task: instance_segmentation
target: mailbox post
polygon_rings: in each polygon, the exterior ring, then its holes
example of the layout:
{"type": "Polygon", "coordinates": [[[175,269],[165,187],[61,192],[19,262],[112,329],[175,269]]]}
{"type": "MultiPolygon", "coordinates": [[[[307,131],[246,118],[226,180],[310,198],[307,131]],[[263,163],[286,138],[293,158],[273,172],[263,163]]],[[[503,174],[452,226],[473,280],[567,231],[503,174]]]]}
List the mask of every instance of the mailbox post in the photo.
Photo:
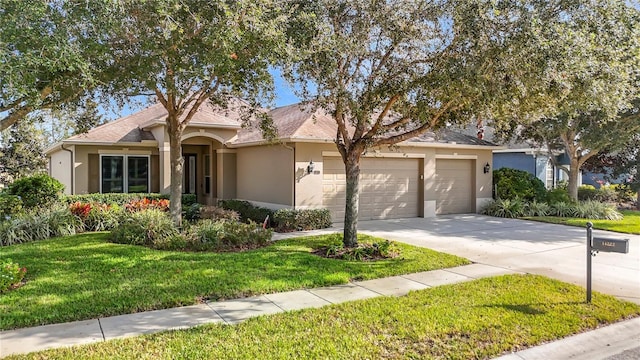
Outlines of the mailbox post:
{"type": "Polygon", "coordinates": [[[587,292],[586,297],[587,303],[591,303],[592,293],[592,259],[599,251],[621,253],[625,254],[629,252],[629,239],[594,238],[592,232],[593,225],[591,222],[587,222],[586,227],[587,225],[587,282],[586,286],[587,292]]]}

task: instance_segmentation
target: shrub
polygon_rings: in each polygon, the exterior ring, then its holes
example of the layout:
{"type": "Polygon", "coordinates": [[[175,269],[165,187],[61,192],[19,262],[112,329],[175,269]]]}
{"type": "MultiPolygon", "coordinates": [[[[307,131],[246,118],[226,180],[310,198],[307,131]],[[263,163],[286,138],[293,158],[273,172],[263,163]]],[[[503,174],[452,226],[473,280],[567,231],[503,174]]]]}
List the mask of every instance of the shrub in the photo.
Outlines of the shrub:
{"type": "Polygon", "coordinates": [[[137,212],[145,210],[154,209],[167,212],[169,209],[169,200],[163,199],[156,199],[152,200],[147,198],[137,200],[133,200],[128,203],[124,205],[125,209],[130,212],[137,212]]]}
{"type": "MultiPolygon", "coordinates": [[[[169,194],[147,193],[93,193],[89,194],[68,195],[64,196],[64,201],[70,204],[75,202],[109,204],[116,204],[122,206],[134,200],[140,200],[145,198],[151,200],[163,200],[161,199],[169,200],[169,194]]],[[[196,194],[182,194],[182,206],[184,207],[189,206],[196,202],[196,194]]]]}
{"type": "Polygon", "coordinates": [[[287,209],[281,209],[274,212],[273,219],[276,224],[276,231],[282,232],[304,230],[310,230],[326,228],[330,227],[332,223],[330,213],[328,209],[305,209],[301,210],[287,209]]]}
{"type": "Polygon", "coordinates": [[[117,243],[135,245],[142,245],[155,248],[156,244],[163,244],[167,238],[173,237],[181,235],[174,225],[171,220],[168,213],[157,209],[147,209],[131,213],[122,221],[118,227],[111,231],[109,238],[112,242],[117,243]]]}
{"type": "Polygon", "coordinates": [[[637,196],[635,191],[633,191],[631,187],[627,184],[623,183],[624,184],[615,184],[610,186],[615,189],[617,195],[617,199],[616,200],[621,203],[630,202],[636,201],[635,200],[637,196]]]}
{"type": "Polygon", "coordinates": [[[262,223],[265,221],[266,217],[273,218],[273,210],[262,207],[255,206],[248,201],[238,200],[220,200],[218,205],[224,209],[236,211],[238,213],[239,213],[242,221],[247,222],[252,221],[258,223],[262,223]]]}
{"type": "Polygon", "coordinates": [[[215,206],[208,205],[200,207],[200,216],[199,214],[200,219],[221,220],[240,221],[240,216],[238,212],[231,210],[227,210],[221,207],[215,206]]]}
{"type": "Polygon", "coordinates": [[[91,205],[91,209],[88,215],[84,221],[84,227],[85,231],[109,231],[117,227],[123,218],[124,209],[116,204],[112,205],[95,203],[91,205]]]}
{"type": "Polygon", "coordinates": [[[551,215],[562,217],[574,217],[576,214],[576,205],[571,202],[556,202],[551,205],[551,215]]]}
{"type": "Polygon", "coordinates": [[[551,212],[551,206],[544,202],[540,202],[534,201],[526,205],[526,211],[527,216],[548,216],[551,212]]]}
{"type": "Polygon", "coordinates": [[[254,248],[267,245],[271,239],[272,235],[271,229],[262,229],[255,223],[248,224],[232,221],[220,220],[222,221],[215,221],[208,219],[204,219],[188,227],[185,234],[187,241],[187,248],[192,250],[201,251],[241,250],[254,248]]]}
{"type": "Polygon", "coordinates": [[[546,193],[546,202],[552,205],[558,203],[565,203],[569,204],[574,202],[569,195],[565,187],[558,187],[551,190],[546,193]]]}
{"type": "Polygon", "coordinates": [[[335,258],[350,261],[366,261],[397,257],[399,254],[399,250],[392,241],[385,240],[379,243],[362,243],[355,247],[351,248],[346,248],[341,244],[334,244],[327,247],[325,251],[325,256],[331,258],[335,258]]]}
{"type": "Polygon", "coordinates": [[[0,192],[0,222],[7,217],[22,212],[22,201],[20,197],[16,195],[12,195],[5,192],[0,192]]]}
{"type": "Polygon", "coordinates": [[[545,200],[546,189],[542,181],[528,172],[509,168],[503,168],[493,171],[494,194],[494,198],[499,199],[507,199],[511,200],[519,198],[529,202],[534,200],[541,201],[545,200]]]}
{"type": "Polygon", "coordinates": [[[591,185],[583,185],[578,188],[578,200],[583,201],[588,200],[592,200],[596,199],[596,196],[597,192],[595,187],[591,185]]]}
{"type": "Polygon", "coordinates": [[[498,199],[493,201],[486,206],[480,213],[495,217],[514,218],[520,217],[526,215],[525,209],[525,203],[520,199],[498,199]]]}
{"type": "Polygon", "coordinates": [[[42,206],[47,206],[60,199],[64,186],[57,180],[45,174],[33,175],[35,176],[24,177],[17,180],[10,184],[7,190],[8,194],[19,196],[21,199],[24,207],[31,208],[42,206]]]}
{"type": "Polygon", "coordinates": [[[597,219],[618,220],[622,219],[622,214],[617,211],[613,206],[596,201],[586,201],[578,203],[575,208],[575,216],[580,218],[591,219],[597,219]]]}
{"type": "Polygon", "coordinates": [[[183,206],[183,216],[186,220],[191,221],[195,221],[200,219],[200,210],[202,206],[202,205],[198,203],[195,203],[189,206],[183,206]]]}
{"type": "Polygon", "coordinates": [[[33,212],[21,214],[6,221],[0,223],[0,245],[4,246],[47,239],[51,237],[66,236],[75,234],[83,229],[82,221],[72,213],[66,206],[59,205],[49,208],[43,208],[34,210],[33,212]]]}
{"type": "Polygon", "coordinates": [[[26,273],[27,269],[23,267],[21,268],[17,263],[13,263],[11,259],[4,259],[0,264],[0,293],[4,292],[18,285],[23,279],[26,273]]]}

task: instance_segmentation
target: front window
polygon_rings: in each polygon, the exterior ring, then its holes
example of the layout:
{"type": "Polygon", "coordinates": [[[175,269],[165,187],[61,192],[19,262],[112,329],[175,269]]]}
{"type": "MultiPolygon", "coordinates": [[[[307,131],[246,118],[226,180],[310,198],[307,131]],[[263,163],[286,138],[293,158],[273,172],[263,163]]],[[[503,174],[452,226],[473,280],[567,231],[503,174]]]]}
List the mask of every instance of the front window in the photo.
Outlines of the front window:
{"type": "Polygon", "coordinates": [[[109,155],[103,155],[101,158],[101,193],[120,193],[124,192],[135,193],[145,193],[149,192],[149,156],[109,155]]]}

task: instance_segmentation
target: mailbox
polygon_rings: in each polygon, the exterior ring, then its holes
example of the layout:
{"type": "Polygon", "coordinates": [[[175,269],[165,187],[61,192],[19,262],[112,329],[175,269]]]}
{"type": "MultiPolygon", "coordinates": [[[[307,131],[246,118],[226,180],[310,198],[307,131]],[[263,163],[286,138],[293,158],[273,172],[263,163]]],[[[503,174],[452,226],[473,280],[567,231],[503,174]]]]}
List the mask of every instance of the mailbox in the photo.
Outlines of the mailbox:
{"type": "Polygon", "coordinates": [[[591,246],[593,250],[597,250],[603,252],[610,252],[627,254],[629,251],[629,239],[621,239],[601,238],[593,237],[591,246]]]}

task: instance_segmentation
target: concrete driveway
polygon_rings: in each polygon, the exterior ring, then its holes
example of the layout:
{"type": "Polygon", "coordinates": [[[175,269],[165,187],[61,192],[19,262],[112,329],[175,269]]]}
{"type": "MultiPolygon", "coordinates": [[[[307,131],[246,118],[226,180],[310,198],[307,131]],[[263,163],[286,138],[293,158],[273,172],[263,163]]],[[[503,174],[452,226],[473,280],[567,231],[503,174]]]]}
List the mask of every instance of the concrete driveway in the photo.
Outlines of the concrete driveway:
{"type": "MultiPolygon", "coordinates": [[[[543,275],[585,287],[586,283],[586,229],[561,225],[548,224],[522,220],[497,218],[473,214],[467,215],[447,215],[434,218],[418,218],[386,220],[359,221],[359,230],[365,233],[461,256],[474,262],[502,267],[516,271],[543,275]]],[[[640,304],[640,236],[594,230],[594,236],[614,238],[630,238],[629,254],[599,253],[593,259],[592,283],[593,290],[605,293],[640,304]]]]}

